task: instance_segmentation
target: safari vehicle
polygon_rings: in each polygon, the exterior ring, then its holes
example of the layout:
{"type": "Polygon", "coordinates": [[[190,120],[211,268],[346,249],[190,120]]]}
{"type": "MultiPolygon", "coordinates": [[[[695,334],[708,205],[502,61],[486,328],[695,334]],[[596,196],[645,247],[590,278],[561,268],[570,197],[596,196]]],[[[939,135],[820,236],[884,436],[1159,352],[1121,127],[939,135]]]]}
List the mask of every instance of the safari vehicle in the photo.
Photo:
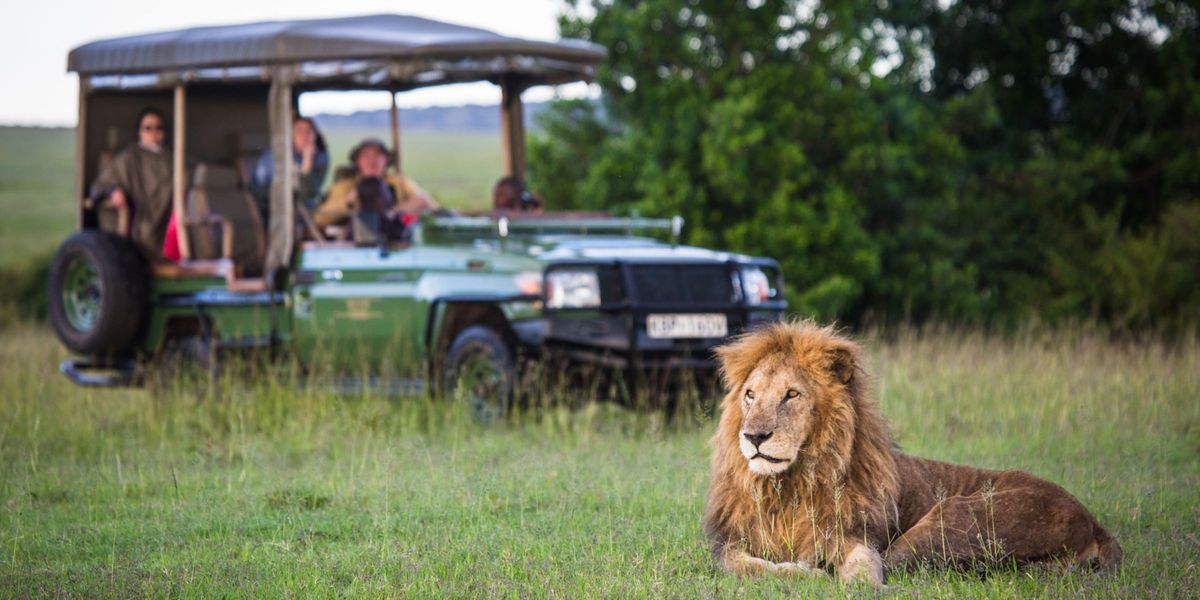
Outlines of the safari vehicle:
{"type": "Polygon", "coordinates": [[[400,148],[395,94],[423,86],[487,80],[501,87],[502,175],[523,176],[525,167],[522,91],[532,86],[590,80],[607,51],[583,41],[536,42],[414,17],[374,16],[207,27],[100,41],[73,49],[67,64],[80,78],[75,177],[78,231],[62,243],[52,267],[49,294],[53,327],[74,356],[60,370],[77,384],[107,386],[137,384],[140,372],[162,354],[190,347],[197,358],[232,352],[285,352],[337,372],[402,374],[418,385],[428,381],[446,393],[461,385],[483,419],[505,409],[524,357],[561,359],[570,366],[591,365],[623,373],[711,367],[710,347],[755,322],[780,318],[786,306],[776,261],[676,245],[683,220],[629,218],[547,212],[538,216],[426,214],[413,224],[407,241],[365,245],[327,239],[292,196],[291,126],[301,93],[322,90],[383,90],[392,95],[391,146],[400,148]],[[173,210],[180,216],[180,261],[146,264],[126,236],[129,211],[86,199],[85,190],[110,152],[130,142],[129,122],[147,105],[164,111],[173,127],[173,210]],[[268,222],[262,224],[245,190],[245,165],[269,147],[274,157],[268,222]]]}

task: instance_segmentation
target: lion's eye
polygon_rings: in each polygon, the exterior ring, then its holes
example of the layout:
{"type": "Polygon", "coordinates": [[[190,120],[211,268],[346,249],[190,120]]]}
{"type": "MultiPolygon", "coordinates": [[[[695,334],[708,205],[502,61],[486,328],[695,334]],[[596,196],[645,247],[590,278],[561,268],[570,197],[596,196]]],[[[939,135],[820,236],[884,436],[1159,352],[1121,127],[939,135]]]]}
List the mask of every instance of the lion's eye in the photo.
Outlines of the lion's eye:
{"type": "Polygon", "coordinates": [[[745,398],[748,400],[754,400],[755,396],[752,390],[747,389],[745,394],[745,398]]]}
{"type": "Polygon", "coordinates": [[[796,398],[800,395],[798,391],[793,389],[789,389],[786,394],[785,399],[792,399],[796,398]]]}

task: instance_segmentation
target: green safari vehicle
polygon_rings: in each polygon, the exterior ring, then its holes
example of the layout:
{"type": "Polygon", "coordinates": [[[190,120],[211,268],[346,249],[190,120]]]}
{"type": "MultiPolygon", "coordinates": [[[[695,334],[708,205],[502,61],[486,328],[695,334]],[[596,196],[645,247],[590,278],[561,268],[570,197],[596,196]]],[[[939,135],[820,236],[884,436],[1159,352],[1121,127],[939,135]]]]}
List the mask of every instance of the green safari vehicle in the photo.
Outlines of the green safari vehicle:
{"type": "Polygon", "coordinates": [[[385,90],[392,94],[392,146],[400,147],[395,94],[437,84],[488,81],[500,86],[504,175],[522,177],[525,166],[521,92],[532,86],[590,80],[607,51],[584,41],[535,42],[411,16],[373,16],[206,27],[100,41],[73,49],[67,64],[80,80],[76,156],[77,231],[61,244],[50,271],[49,296],[53,326],[72,356],[60,370],[80,385],[113,386],[137,384],[147,364],[170,351],[202,359],[234,352],[287,354],[342,374],[383,374],[449,394],[460,386],[479,417],[485,420],[505,411],[522,370],[537,361],[624,375],[712,369],[711,347],[757,322],[779,320],[786,309],[779,266],[774,260],[677,245],[683,219],[614,218],[602,214],[497,212],[469,217],[444,211],[421,215],[401,241],[364,244],[328,239],[293,196],[292,125],[300,93],[322,90],[385,90]],[[115,149],[132,141],[126,127],[147,105],[160,109],[172,124],[172,208],[177,218],[181,261],[146,260],[129,239],[130,208],[87,196],[86,187],[115,149]],[[246,165],[270,148],[275,161],[265,222],[246,192],[246,165]]]}

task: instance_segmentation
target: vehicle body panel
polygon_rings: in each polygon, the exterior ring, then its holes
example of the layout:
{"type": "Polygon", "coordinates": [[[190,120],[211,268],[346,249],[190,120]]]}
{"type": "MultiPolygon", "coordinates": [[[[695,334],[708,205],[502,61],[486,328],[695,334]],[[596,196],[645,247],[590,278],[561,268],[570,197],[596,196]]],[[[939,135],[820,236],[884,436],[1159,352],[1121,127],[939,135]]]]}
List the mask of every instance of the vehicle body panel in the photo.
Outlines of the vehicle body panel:
{"type": "Polygon", "coordinates": [[[284,300],[283,295],[263,292],[250,294],[230,292],[223,278],[213,277],[196,279],[175,279],[155,278],[151,299],[151,307],[140,346],[142,353],[153,354],[163,350],[167,341],[174,337],[199,334],[210,334],[221,347],[270,346],[281,328],[277,315],[273,318],[272,313],[284,300]]]}
{"type": "Polygon", "coordinates": [[[219,277],[156,281],[154,311],[141,348],[149,354],[161,350],[172,335],[197,332],[213,335],[219,349],[282,346],[303,362],[334,373],[399,375],[408,378],[423,378],[437,359],[437,341],[445,338],[445,315],[451,307],[464,304],[493,306],[502,316],[517,345],[531,353],[550,352],[576,361],[621,368],[695,368],[711,366],[710,349],[725,338],[674,339],[650,337],[645,323],[650,314],[724,314],[731,334],[760,321],[780,319],[787,304],[780,298],[755,306],[726,298],[706,302],[636,296],[639,273],[649,269],[648,282],[699,268],[713,282],[735,290],[739,269],[754,265],[779,271],[775,261],[669,243],[643,236],[532,233],[504,238],[494,237],[490,227],[478,227],[474,238],[454,217],[423,221],[421,239],[447,240],[449,245],[407,244],[397,247],[306,244],[297,254],[287,289],[277,293],[238,294],[228,291],[219,277]],[[547,309],[542,295],[523,288],[520,279],[540,281],[556,270],[610,268],[629,285],[626,296],[590,309],[547,309]],[[459,230],[448,237],[438,228],[447,224],[459,230]]]}

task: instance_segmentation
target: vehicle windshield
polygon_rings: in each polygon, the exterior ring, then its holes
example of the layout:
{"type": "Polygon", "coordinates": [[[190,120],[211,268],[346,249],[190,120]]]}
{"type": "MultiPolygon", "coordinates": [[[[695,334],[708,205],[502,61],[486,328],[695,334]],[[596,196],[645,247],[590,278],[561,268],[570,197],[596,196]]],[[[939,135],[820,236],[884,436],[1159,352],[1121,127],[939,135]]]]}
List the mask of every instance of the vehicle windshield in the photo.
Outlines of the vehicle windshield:
{"type": "MultiPolygon", "coordinates": [[[[398,156],[399,170],[423,189],[443,208],[466,213],[484,211],[491,208],[493,186],[503,174],[501,138],[499,122],[499,93],[496,86],[485,83],[455,85],[404,92],[397,95],[400,141],[398,156]],[[446,91],[449,98],[481,98],[477,104],[429,105],[432,91],[446,91]],[[481,87],[491,89],[493,97],[477,93],[468,97],[458,90],[465,88],[478,92],[481,87]]],[[[330,168],[322,187],[327,191],[341,173],[354,168],[349,153],[363,140],[372,138],[384,141],[392,151],[389,93],[380,91],[316,91],[300,94],[299,107],[302,114],[315,116],[328,145],[330,168]]]]}

